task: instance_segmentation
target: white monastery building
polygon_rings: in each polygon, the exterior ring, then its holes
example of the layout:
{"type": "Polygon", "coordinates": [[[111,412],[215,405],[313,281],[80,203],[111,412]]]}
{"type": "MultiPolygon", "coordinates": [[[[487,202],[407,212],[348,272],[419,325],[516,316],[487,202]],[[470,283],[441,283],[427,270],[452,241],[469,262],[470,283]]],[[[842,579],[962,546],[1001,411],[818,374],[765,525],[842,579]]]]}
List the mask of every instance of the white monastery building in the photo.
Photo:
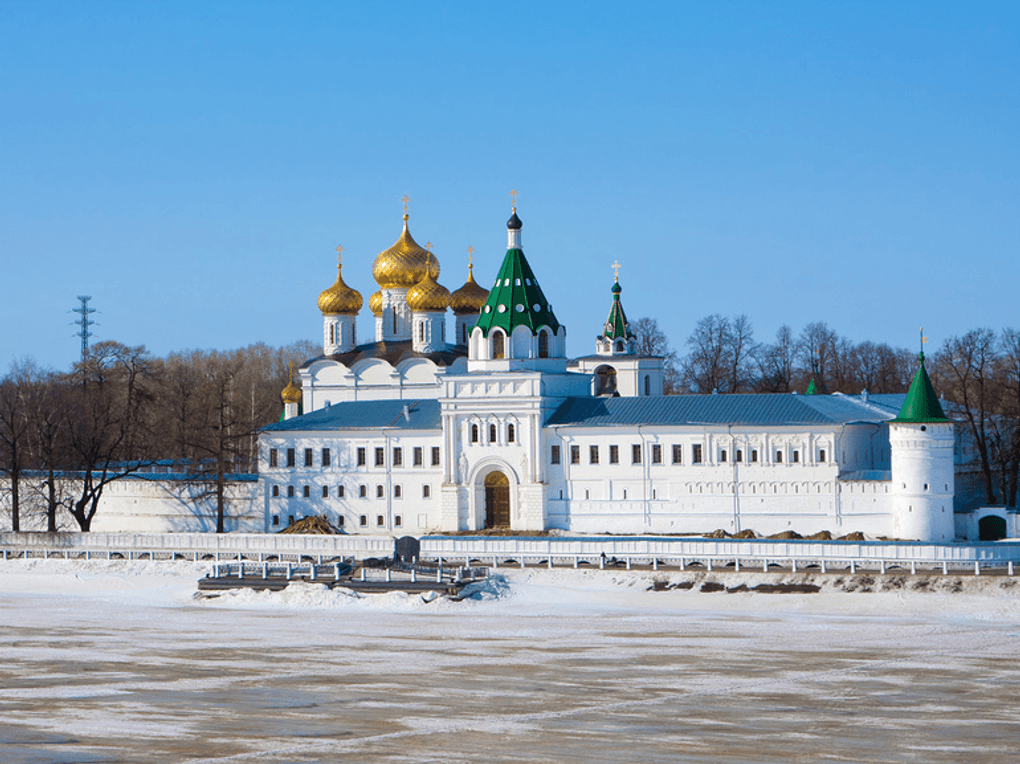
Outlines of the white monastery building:
{"type": "Polygon", "coordinates": [[[475,282],[471,263],[466,283],[452,293],[438,283],[441,268],[434,254],[411,238],[406,211],[400,239],[376,257],[372,273],[380,289],[367,300],[374,319],[374,341],[357,345],[357,317],[364,300],[341,276],[318,297],[323,321],[323,355],[306,362],[283,392],[284,418],[261,433],[259,474],[267,532],[309,515],[323,515],[348,533],[385,534],[466,531],[500,527],[524,531],[556,529],[586,533],[658,534],[753,530],[764,535],[790,530],[806,535],[826,529],[836,536],[855,531],[877,536],[943,542],[954,540],[954,425],[943,412],[924,367],[924,355],[907,395],[780,394],[664,396],[662,357],[640,357],[623,308],[619,281],[613,284],[611,308],[592,355],[568,359],[565,332],[522,250],[522,225],[515,208],[507,225],[508,249],[489,292],[475,282]],[[447,333],[447,310],[453,311],[453,324],[447,333]]]}

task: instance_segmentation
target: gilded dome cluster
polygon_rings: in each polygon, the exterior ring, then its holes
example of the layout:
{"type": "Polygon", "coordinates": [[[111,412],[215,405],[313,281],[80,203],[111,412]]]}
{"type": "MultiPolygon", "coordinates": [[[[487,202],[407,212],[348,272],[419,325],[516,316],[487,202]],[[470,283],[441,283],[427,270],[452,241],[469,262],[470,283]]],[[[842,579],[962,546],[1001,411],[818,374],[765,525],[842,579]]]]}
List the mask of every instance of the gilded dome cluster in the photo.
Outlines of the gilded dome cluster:
{"type": "Polygon", "coordinates": [[[374,293],[370,296],[368,304],[371,312],[376,316],[381,316],[383,311],[382,304],[382,291],[380,290],[374,293]]]}
{"type": "Polygon", "coordinates": [[[363,304],[362,294],[351,288],[344,282],[341,271],[342,265],[338,262],[337,268],[338,272],[336,280],[332,286],[320,293],[317,303],[320,311],[324,314],[330,315],[345,314],[355,314],[359,312],[363,304]]]}
{"type": "Polygon", "coordinates": [[[440,269],[438,261],[432,253],[418,245],[414,240],[408,230],[408,216],[405,212],[403,231],[395,244],[377,256],[373,265],[373,276],[380,288],[410,288],[419,283],[429,274],[433,280],[439,278],[440,269]]]}
{"type": "Polygon", "coordinates": [[[473,264],[469,264],[469,271],[467,280],[463,286],[453,292],[450,301],[450,306],[454,313],[459,315],[470,314],[477,314],[484,305],[490,292],[477,284],[473,277],[473,264]]]}

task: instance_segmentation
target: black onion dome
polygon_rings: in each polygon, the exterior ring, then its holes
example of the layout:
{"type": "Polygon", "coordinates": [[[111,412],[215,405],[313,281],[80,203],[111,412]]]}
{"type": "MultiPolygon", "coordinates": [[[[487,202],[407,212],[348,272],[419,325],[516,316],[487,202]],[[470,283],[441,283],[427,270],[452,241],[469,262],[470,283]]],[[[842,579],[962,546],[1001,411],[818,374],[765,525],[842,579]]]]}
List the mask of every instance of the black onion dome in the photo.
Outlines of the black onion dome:
{"type": "Polygon", "coordinates": [[[514,210],[512,215],[507,224],[507,228],[511,230],[519,230],[523,227],[521,221],[517,215],[516,210],[514,210]]]}

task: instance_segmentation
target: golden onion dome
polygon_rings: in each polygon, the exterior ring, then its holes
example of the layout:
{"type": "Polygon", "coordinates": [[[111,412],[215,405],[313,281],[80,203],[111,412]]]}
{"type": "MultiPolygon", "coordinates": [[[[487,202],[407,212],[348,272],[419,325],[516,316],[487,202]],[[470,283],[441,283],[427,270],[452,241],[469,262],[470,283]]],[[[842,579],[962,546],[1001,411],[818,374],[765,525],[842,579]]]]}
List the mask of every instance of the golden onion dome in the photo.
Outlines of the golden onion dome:
{"type": "Polygon", "coordinates": [[[382,294],[381,290],[375,292],[370,296],[368,304],[371,311],[375,316],[381,316],[383,311],[382,304],[382,294]]]}
{"type": "Polygon", "coordinates": [[[359,312],[363,304],[363,299],[360,293],[346,285],[341,274],[342,266],[338,259],[337,267],[338,271],[336,281],[332,286],[320,293],[318,300],[318,308],[322,313],[331,315],[340,314],[355,314],[359,312]]]}
{"type": "Polygon", "coordinates": [[[412,311],[445,311],[451,304],[451,295],[449,290],[437,283],[429,272],[420,282],[409,289],[406,296],[407,304],[412,311]]]}
{"type": "Polygon", "coordinates": [[[428,273],[434,279],[439,278],[440,270],[438,261],[432,253],[418,245],[414,240],[408,230],[408,214],[403,215],[404,225],[403,231],[395,244],[377,256],[373,265],[373,276],[380,288],[410,288],[421,282],[428,273]]]}
{"type": "Polygon", "coordinates": [[[288,385],[281,391],[281,397],[284,403],[300,403],[302,398],[301,388],[294,384],[294,365],[292,361],[290,364],[290,375],[288,385]]]}
{"type": "Polygon", "coordinates": [[[455,314],[478,314],[489,296],[489,291],[477,284],[473,277],[473,263],[469,263],[469,271],[467,279],[464,285],[452,293],[450,306],[455,314]]]}

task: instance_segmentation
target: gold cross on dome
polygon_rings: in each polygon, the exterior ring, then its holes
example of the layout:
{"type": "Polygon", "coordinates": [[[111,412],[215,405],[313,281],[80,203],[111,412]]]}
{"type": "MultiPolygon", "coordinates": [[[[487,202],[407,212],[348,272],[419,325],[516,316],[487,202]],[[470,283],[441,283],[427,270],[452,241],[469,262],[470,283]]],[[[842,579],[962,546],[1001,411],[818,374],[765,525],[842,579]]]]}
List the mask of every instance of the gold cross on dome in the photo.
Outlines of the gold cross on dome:
{"type": "Polygon", "coordinates": [[[469,256],[469,270],[473,268],[473,252],[476,250],[470,245],[467,249],[469,256]]]}
{"type": "Polygon", "coordinates": [[[343,248],[342,246],[338,245],[335,250],[337,252],[338,256],[338,265],[341,261],[341,260],[343,248]]]}
{"type": "Polygon", "coordinates": [[[614,271],[614,276],[618,282],[618,277],[620,268],[622,267],[617,260],[610,266],[614,271]]]}
{"type": "Polygon", "coordinates": [[[512,206],[514,211],[516,211],[516,197],[519,193],[513,188],[509,194],[512,198],[512,206]]]}
{"type": "Polygon", "coordinates": [[[408,204],[410,200],[408,196],[406,195],[400,200],[403,202],[404,210],[404,214],[407,214],[408,210],[408,204]]]}
{"type": "Polygon", "coordinates": [[[428,242],[427,242],[425,246],[427,250],[431,253],[432,251],[433,245],[430,241],[428,242]]]}

